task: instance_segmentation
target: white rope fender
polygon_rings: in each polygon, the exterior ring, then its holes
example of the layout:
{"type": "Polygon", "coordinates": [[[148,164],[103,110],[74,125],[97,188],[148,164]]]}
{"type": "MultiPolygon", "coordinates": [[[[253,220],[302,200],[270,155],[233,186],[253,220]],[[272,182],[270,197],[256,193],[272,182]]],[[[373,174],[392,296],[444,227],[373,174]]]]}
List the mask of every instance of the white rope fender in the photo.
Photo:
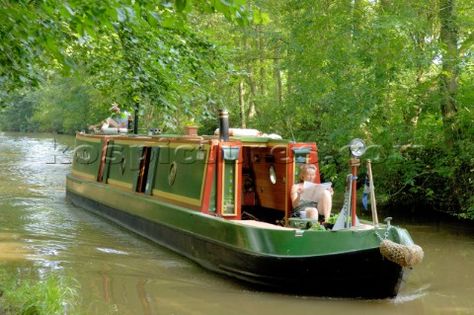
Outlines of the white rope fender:
{"type": "Polygon", "coordinates": [[[424,254],[423,249],[419,246],[415,244],[409,245],[403,245],[399,244],[385,238],[380,244],[380,252],[382,256],[389,260],[398,264],[403,267],[412,267],[419,263],[423,260],[424,254]]]}

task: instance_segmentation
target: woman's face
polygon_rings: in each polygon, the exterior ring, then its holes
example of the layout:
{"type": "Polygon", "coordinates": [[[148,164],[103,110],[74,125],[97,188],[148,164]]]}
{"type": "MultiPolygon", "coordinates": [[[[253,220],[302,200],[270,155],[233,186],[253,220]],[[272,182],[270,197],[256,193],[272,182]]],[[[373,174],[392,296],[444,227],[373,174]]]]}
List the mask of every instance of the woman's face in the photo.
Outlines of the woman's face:
{"type": "Polygon", "coordinates": [[[313,182],[315,182],[314,181],[316,177],[316,170],[311,168],[310,168],[303,171],[302,178],[304,181],[313,182]]]}

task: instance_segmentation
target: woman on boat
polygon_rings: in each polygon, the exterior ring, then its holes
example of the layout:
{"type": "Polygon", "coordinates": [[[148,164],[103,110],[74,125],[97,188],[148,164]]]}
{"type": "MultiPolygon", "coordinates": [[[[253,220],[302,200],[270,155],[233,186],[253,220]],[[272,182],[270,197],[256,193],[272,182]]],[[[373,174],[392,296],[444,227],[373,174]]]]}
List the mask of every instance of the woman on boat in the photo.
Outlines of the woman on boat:
{"type": "Polygon", "coordinates": [[[324,222],[327,222],[331,214],[333,189],[330,187],[328,188],[323,185],[310,184],[306,189],[311,189],[311,192],[307,191],[305,195],[311,197],[306,200],[302,196],[305,191],[305,182],[314,183],[316,176],[316,166],[312,164],[305,164],[300,167],[300,178],[301,182],[293,185],[291,191],[291,197],[293,209],[292,217],[297,217],[317,220],[319,215],[324,215],[324,222]]]}
{"type": "Polygon", "coordinates": [[[129,123],[131,120],[131,115],[126,111],[121,111],[120,107],[119,106],[115,101],[110,108],[110,111],[112,111],[112,115],[108,118],[107,119],[108,127],[123,128],[128,128],[129,123]]]}
{"type": "Polygon", "coordinates": [[[129,124],[131,121],[131,115],[126,111],[121,111],[119,106],[115,101],[109,109],[111,112],[111,116],[106,119],[98,124],[90,126],[89,129],[95,132],[105,131],[108,128],[119,128],[128,129],[129,124]]]}

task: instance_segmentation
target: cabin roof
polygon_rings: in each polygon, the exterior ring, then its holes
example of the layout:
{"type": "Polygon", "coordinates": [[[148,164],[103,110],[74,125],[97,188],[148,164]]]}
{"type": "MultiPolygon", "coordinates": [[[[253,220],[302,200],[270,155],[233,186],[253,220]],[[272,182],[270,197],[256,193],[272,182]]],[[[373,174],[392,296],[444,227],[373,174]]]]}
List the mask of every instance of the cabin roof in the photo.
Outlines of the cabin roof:
{"type": "Polygon", "coordinates": [[[261,136],[231,136],[230,139],[233,140],[238,140],[244,143],[249,143],[247,142],[256,143],[285,143],[285,144],[290,142],[290,140],[286,139],[277,139],[269,137],[261,136]]]}
{"type": "MultiPolygon", "coordinates": [[[[220,138],[216,135],[210,135],[188,136],[180,134],[162,134],[150,136],[146,135],[121,134],[115,135],[89,134],[79,133],[80,136],[83,136],[95,138],[101,138],[106,137],[114,139],[127,140],[137,140],[154,141],[162,139],[174,139],[182,141],[183,140],[217,140],[220,138]]],[[[287,144],[294,141],[286,139],[276,139],[270,136],[230,136],[229,139],[231,141],[239,141],[245,144],[287,144]]]]}

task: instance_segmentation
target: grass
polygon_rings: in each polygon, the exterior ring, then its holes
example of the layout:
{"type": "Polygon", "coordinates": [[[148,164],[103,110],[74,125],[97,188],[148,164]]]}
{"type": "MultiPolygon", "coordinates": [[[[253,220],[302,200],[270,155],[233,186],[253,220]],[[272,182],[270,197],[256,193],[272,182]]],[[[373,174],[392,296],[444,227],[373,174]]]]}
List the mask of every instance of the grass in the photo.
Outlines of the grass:
{"type": "MultiPolygon", "coordinates": [[[[24,271],[17,269],[0,266],[0,315],[37,315],[74,314],[74,310],[78,303],[78,286],[73,279],[52,272],[46,275],[32,276],[25,277],[24,271]]],[[[31,274],[31,271],[26,272],[31,274]]]]}

